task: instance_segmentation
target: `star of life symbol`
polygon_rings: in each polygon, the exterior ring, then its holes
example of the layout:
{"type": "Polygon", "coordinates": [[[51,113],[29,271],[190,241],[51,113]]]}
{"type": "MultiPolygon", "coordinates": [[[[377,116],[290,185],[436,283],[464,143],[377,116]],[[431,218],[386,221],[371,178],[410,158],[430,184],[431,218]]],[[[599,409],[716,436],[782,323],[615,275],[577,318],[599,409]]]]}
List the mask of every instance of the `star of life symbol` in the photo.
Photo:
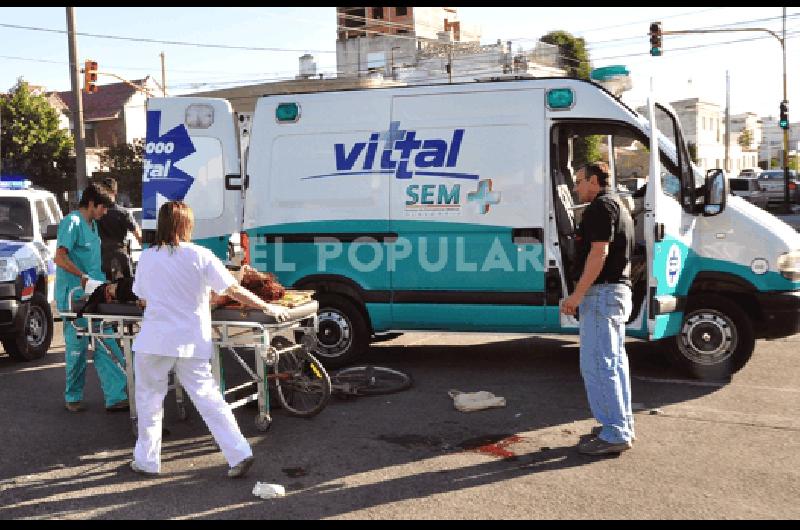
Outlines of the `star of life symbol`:
{"type": "Polygon", "coordinates": [[[478,187],[476,191],[467,194],[467,200],[476,204],[479,213],[484,214],[488,213],[491,205],[499,204],[501,197],[501,193],[498,191],[492,191],[492,179],[485,179],[478,182],[478,187]]]}
{"type": "Polygon", "coordinates": [[[674,244],[669,249],[666,265],[666,279],[668,287],[673,288],[677,285],[681,264],[681,254],[678,246],[674,244]]]}

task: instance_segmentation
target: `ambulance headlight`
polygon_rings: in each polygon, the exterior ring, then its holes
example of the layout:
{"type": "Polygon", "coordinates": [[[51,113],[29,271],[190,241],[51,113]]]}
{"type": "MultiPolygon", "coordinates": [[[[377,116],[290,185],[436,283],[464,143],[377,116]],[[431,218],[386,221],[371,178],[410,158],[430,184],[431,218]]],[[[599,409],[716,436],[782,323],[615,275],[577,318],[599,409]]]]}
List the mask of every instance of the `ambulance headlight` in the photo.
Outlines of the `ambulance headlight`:
{"type": "Polygon", "coordinates": [[[5,282],[17,280],[16,279],[19,273],[19,267],[16,258],[0,258],[0,282],[5,282]]]}
{"type": "Polygon", "coordinates": [[[782,254],[777,260],[777,267],[781,274],[786,278],[792,281],[800,281],[800,248],[787,253],[782,254]]]}

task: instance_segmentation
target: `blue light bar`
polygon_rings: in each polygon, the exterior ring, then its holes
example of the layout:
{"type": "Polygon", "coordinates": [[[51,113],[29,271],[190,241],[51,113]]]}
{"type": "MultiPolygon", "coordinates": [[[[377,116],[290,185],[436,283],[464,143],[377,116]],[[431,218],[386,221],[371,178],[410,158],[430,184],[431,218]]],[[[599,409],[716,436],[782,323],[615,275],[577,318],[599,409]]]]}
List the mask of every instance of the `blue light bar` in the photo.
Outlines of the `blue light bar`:
{"type": "Polygon", "coordinates": [[[22,190],[30,188],[32,184],[30,180],[23,178],[25,177],[11,176],[4,176],[0,178],[0,189],[11,190],[22,190]]]}

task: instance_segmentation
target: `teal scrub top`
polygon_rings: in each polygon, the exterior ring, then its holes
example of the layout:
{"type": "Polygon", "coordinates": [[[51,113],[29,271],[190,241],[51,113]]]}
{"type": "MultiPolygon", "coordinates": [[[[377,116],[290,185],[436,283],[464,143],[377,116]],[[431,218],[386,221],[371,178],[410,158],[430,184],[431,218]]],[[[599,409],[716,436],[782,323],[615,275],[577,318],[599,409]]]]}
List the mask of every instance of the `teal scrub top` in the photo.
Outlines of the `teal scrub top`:
{"type": "MultiPolygon", "coordinates": [[[[78,210],[71,212],[60,221],[57,234],[57,247],[63,247],[67,249],[69,259],[82,271],[94,280],[105,282],[106,278],[102,270],[101,253],[101,246],[96,222],[92,219],[91,224],[87,223],[78,210]]],[[[58,311],[68,310],[68,294],[75,287],[80,286],[81,278],[57,266],[55,285],[55,295],[58,311]]]]}

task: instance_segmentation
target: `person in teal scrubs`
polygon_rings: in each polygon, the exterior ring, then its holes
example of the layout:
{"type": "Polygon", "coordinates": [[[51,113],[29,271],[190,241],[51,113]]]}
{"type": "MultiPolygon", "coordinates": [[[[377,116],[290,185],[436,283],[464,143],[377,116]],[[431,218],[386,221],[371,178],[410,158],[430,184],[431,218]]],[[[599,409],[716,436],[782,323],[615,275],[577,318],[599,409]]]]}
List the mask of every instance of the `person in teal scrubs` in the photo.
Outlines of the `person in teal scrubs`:
{"type": "MultiPolygon", "coordinates": [[[[113,204],[111,197],[105,189],[92,182],[83,192],[77,209],[65,216],[59,224],[57,236],[55,296],[57,308],[60,312],[69,309],[68,297],[73,288],[80,287],[73,295],[74,300],[84,295],[83,288],[89,279],[105,282],[106,278],[101,267],[101,249],[96,220],[100,219],[113,204]]],[[[124,357],[115,339],[95,340],[94,363],[105,399],[106,411],[129,410],[126,388],[127,379],[124,370],[124,357]]],[[[66,372],[65,407],[69,412],[79,412],[86,409],[82,403],[87,361],[88,337],[78,338],[75,325],[85,328],[88,320],[82,318],[73,323],[64,319],[65,358],[66,372]]]]}

